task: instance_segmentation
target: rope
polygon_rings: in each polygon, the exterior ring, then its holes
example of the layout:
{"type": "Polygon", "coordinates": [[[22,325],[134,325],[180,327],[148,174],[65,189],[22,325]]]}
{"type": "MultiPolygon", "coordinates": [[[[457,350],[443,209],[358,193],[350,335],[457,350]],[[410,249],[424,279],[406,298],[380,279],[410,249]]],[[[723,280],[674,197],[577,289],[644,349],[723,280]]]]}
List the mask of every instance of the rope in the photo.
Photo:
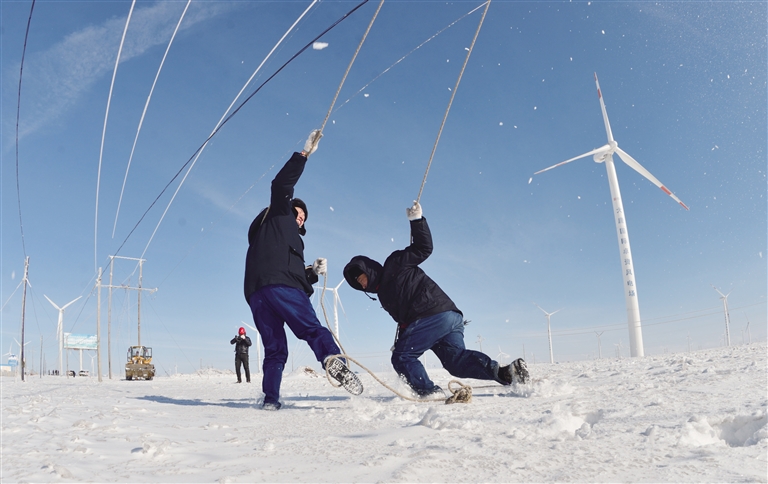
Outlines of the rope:
{"type": "Polygon", "coordinates": [[[457,380],[453,380],[449,382],[448,387],[450,392],[451,390],[452,396],[447,399],[445,404],[460,403],[470,403],[472,399],[472,387],[464,384],[457,380]],[[460,387],[454,390],[450,385],[455,383],[460,387]]]}
{"type": "Polygon", "coordinates": [[[485,18],[491,2],[491,0],[488,0],[474,36],[458,78],[453,90],[436,139],[434,144],[416,201],[419,202],[424,188],[429,170],[431,166],[436,149],[455,96],[462,78],[464,72],[485,18]]]}
{"type": "Polygon", "coordinates": [[[357,56],[371,29],[383,5],[384,0],[381,0],[378,7],[373,16],[352,58],[337,90],[327,113],[320,128],[320,132],[322,132],[333,110],[333,109],[343,85],[355,61],[357,56]]]}

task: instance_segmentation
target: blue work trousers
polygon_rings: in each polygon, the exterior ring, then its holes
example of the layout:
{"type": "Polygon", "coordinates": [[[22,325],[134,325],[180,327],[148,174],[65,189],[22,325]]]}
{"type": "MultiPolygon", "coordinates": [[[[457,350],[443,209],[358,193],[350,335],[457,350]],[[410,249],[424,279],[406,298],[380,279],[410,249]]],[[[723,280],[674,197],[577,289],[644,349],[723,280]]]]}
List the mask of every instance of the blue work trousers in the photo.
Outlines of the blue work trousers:
{"type": "Polygon", "coordinates": [[[278,403],[282,375],[288,355],[288,349],[284,323],[288,326],[296,337],[307,342],[320,363],[329,355],[340,354],[340,350],[334,341],[332,333],[320,323],[306,293],[299,289],[283,285],[271,285],[260,288],[250,296],[249,303],[256,327],[261,336],[265,351],[263,363],[263,372],[262,389],[265,395],[264,403],[278,403]]]}
{"type": "Polygon", "coordinates": [[[391,359],[395,371],[404,377],[417,394],[427,394],[434,390],[435,385],[429,378],[419,358],[422,354],[431,349],[439,359],[444,367],[451,375],[461,378],[471,378],[485,380],[493,380],[503,384],[498,378],[498,363],[485,354],[477,351],[466,349],[464,343],[464,330],[463,315],[454,311],[448,311],[416,320],[401,332],[396,343],[391,359]]]}

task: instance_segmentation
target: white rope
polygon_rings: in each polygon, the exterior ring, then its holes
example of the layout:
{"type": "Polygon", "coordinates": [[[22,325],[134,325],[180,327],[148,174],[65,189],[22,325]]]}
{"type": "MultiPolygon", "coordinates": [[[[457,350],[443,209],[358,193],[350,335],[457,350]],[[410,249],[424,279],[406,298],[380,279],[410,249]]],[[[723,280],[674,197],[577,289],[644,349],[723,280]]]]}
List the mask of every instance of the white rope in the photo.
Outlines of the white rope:
{"type": "Polygon", "coordinates": [[[363,45],[383,5],[384,0],[381,0],[378,7],[373,16],[357,48],[351,60],[335,94],[328,111],[324,119],[320,128],[320,132],[322,132],[333,110],[333,109],[343,85],[355,61],[357,56],[363,45]]]}
{"type": "Polygon", "coordinates": [[[124,42],[136,1],[137,0],[133,0],[127,18],[116,59],[108,97],[103,127],[101,141],[97,174],[95,213],[94,238],[94,269],[96,272],[98,264],[97,260],[98,220],[99,197],[100,185],[100,178],[102,163],[104,142],[112,95],[114,84],[124,42]]]}
{"type": "Polygon", "coordinates": [[[122,200],[127,179],[132,160],[143,123],[149,105],[156,85],[166,59],[182,21],[183,20],[192,0],[187,0],[187,3],[178,21],[164,54],[158,69],[147,99],[138,125],[137,130],[129,158],[119,199],[114,223],[113,227],[112,238],[114,237],[122,200]]]}
{"type": "Polygon", "coordinates": [[[467,53],[466,57],[455,86],[453,90],[436,139],[432,150],[424,176],[416,201],[420,201],[420,200],[431,164],[442,132],[450,110],[464,72],[478,36],[489,7],[491,0],[488,0],[482,16],[479,23],[474,37],[467,53]]]}

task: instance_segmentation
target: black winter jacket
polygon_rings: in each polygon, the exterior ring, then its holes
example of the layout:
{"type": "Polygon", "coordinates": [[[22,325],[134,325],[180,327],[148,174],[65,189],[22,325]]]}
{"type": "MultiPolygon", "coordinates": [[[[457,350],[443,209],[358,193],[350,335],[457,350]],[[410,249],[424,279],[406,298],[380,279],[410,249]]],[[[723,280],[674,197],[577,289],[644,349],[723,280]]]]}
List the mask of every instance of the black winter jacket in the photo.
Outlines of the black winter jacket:
{"type": "Polygon", "coordinates": [[[389,313],[402,329],[419,319],[447,311],[461,312],[447,295],[418,265],[428,258],[433,249],[432,238],[426,219],[423,218],[410,222],[412,243],[403,250],[394,251],[386,260],[383,267],[377,262],[364,256],[356,256],[347,265],[344,270],[345,279],[353,289],[363,290],[356,278],[362,271],[368,276],[368,284],[365,292],[378,294],[381,305],[389,313]]]}
{"type": "Polygon", "coordinates": [[[304,170],[307,158],[295,152],[275,177],[271,185],[271,193],[270,206],[265,209],[253,220],[248,233],[249,246],[246,257],[244,287],[244,294],[247,302],[254,292],[267,285],[285,285],[303,290],[309,297],[313,292],[312,284],[318,281],[317,275],[309,268],[305,267],[304,258],[304,244],[299,232],[291,202],[295,186],[304,170]]]}
{"type": "Polygon", "coordinates": [[[248,354],[249,348],[252,344],[251,339],[247,336],[244,338],[240,338],[239,336],[235,336],[230,342],[230,344],[235,344],[235,354],[248,354]]]}

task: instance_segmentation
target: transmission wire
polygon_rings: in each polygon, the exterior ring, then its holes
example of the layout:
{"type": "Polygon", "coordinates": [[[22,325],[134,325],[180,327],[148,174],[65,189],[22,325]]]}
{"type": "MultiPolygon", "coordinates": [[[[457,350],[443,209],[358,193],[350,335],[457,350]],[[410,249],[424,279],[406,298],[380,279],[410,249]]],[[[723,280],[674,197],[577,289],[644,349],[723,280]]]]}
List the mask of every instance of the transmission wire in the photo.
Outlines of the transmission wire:
{"type": "Polygon", "coordinates": [[[22,247],[25,259],[27,258],[23,228],[20,195],[19,172],[19,130],[20,108],[22,83],[23,69],[26,50],[31,21],[32,16],[36,0],[32,0],[31,7],[26,28],[21,59],[17,103],[15,139],[15,154],[16,182],[17,196],[19,219],[21,235],[22,247]]]}

